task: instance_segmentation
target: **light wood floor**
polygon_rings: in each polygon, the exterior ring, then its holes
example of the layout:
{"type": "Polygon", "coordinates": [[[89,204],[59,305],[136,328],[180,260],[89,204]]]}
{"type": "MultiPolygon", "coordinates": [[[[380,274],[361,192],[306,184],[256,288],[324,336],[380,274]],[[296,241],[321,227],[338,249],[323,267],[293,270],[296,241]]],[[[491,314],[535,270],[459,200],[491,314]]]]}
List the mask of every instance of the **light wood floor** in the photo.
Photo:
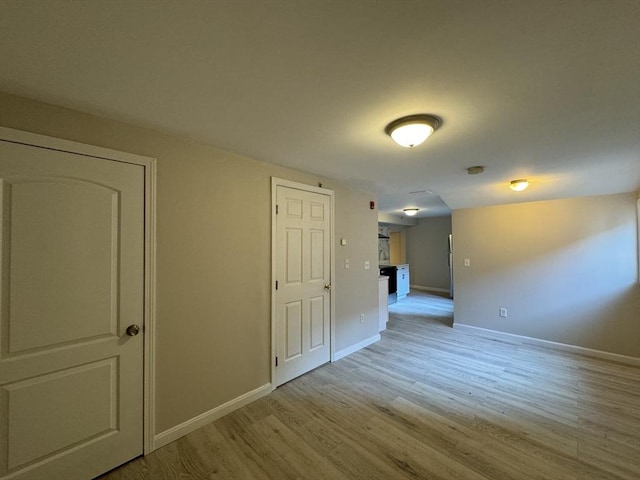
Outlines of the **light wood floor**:
{"type": "Polygon", "coordinates": [[[592,480],[640,478],[640,369],[539,347],[478,337],[452,329],[452,303],[447,299],[413,291],[408,298],[392,307],[391,319],[381,341],[333,364],[323,366],[277,389],[271,394],[171,444],[105,475],[102,480],[139,479],[430,479],[499,479],[592,480]]]}

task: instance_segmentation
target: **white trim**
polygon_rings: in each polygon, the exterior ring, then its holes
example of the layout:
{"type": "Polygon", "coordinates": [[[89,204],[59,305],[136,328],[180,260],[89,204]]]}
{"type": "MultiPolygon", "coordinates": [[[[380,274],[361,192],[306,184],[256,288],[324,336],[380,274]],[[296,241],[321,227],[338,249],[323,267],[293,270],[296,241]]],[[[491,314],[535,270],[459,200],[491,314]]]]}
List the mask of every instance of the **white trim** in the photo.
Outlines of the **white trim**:
{"type": "Polygon", "coordinates": [[[564,351],[616,362],[634,366],[640,366],[640,357],[634,357],[567,344],[531,337],[518,335],[454,322],[452,327],[460,330],[467,331],[472,334],[481,335],[491,338],[517,340],[525,344],[540,346],[549,348],[560,351],[564,351]]]}
{"type": "Polygon", "coordinates": [[[449,289],[445,288],[432,287],[416,285],[410,285],[410,288],[413,289],[421,291],[429,291],[445,293],[449,293],[449,289]]]}
{"type": "Polygon", "coordinates": [[[157,159],[151,158],[145,166],[145,303],[144,308],[145,312],[144,363],[144,442],[143,447],[145,456],[154,451],[155,421],[155,371],[156,333],[155,329],[156,319],[156,205],[157,159]]]}
{"type": "Polygon", "coordinates": [[[276,249],[277,233],[276,220],[277,190],[278,183],[276,178],[272,177],[271,180],[271,282],[270,286],[271,296],[271,313],[270,322],[271,338],[270,361],[270,380],[273,387],[276,383],[275,359],[277,350],[277,338],[275,325],[276,317],[276,294],[275,287],[277,266],[276,263],[276,249]]]}
{"type": "MultiPolygon", "coordinates": [[[[327,195],[334,196],[334,191],[323,187],[319,187],[276,177],[271,177],[272,183],[272,187],[277,186],[282,186],[303,191],[322,194],[327,195]]],[[[272,192],[274,191],[272,188],[272,192]]]]}
{"type": "Polygon", "coordinates": [[[5,140],[11,142],[34,146],[93,157],[147,166],[152,161],[156,161],[153,158],[119,151],[106,148],[62,139],[4,127],[0,127],[0,137],[5,140]]]}
{"type": "Polygon", "coordinates": [[[0,138],[10,142],[50,149],[93,157],[143,166],[144,170],[145,205],[144,210],[145,215],[144,236],[145,259],[144,274],[144,329],[143,390],[144,398],[143,421],[143,449],[145,455],[151,453],[153,449],[155,410],[155,337],[156,247],[156,159],[105,148],[8,128],[0,126],[0,138]]]}
{"type": "MultiPolygon", "coordinates": [[[[332,286],[336,286],[335,276],[336,272],[335,263],[335,192],[332,190],[322,189],[331,192],[330,197],[330,210],[331,214],[330,231],[330,283],[332,286]]],[[[336,329],[335,325],[336,311],[335,288],[330,289],[330,360],[331,362],[335,361],[335,346],[336,342],[335,335],[336,329]]]]}
{"type": "MultiPolygon", "coordinates": [[[[275,289],[276,275],[276,223],[277,219],[276,215],[277,187],[281,186],[329,196],[331,217],[330,226],[330,281],[331,285],[335,285],[335,192],[332,190],[321,187],[317,187],[276,177],[271,177],[271,287],[271,357],[270,361],[271,365],[271,383],[275,390],[276,378],[275,353],[277,349],[276,326],[276,293],[275,289]]],[[[330,361],[335,361],[335,290],[331,289],[329,294],[330,296],[330,361]]]]}
{"type": "Polygon", "coordinates": [[[335,353],[335,357],[333,361],[336,361],[349,355],[378,341],[382,338],[380,334],[376,334],[376,335],[350,346],[335,353]]]}
{"type": "Polygon", "coordinates": [[[267,384],[239,396],[229,401],[180,424],[162,432],[155,436],[153,444],[155,450],[170,443],[185,435],[186,435],[250,403],[271,393],[273,389],[271,383],[267,384]]]}
{"type": "Polygon", "coordinates": [[[637,244],[637,282],[640,286],[640,189],[638,192],[638,198],[636,202],[636,224],[637,234],[636,238],[637,244]]]}

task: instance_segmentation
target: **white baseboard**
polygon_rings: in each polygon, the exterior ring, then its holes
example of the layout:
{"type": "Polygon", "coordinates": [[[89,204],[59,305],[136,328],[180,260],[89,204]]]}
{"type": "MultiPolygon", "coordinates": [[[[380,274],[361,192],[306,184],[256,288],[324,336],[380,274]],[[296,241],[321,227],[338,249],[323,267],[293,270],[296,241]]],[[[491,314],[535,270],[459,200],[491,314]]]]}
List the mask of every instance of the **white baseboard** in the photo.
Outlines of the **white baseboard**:
{"type": "Polygon", "coordinates": [[[416,285],[410,285],[410,288],[413,289],[423,291],[431,291],[443,293],[448,293],[451,291],[448,289],[444,288],[432,287],[416,285]]]}
{"type": "Polygon", "coordinates": [[[166,445],[189,433],[230,413],[272,392],[273,388],[271,382],[251,391],[246,393],[180,424],[173,427],[158,434],[154,438],[154,450],[166,445]]]}
{"type": "Polygon", "coordinates": [[[380,334],[377,334],[371,337],[351,346],[334,353],[333,361],[336,361],[347,356],[380,340],[381,338],[380,334]]]}
{"type": "Polygon", "coordinates": [[[464,324],[456,323],[454,320],[453,326],[454,328],[467,331],[471,333],[480,334],[492,338],[517,340],[527,344],[541,346],[561,351],[576,353],[592,357],[616,362],[634,366],[640,366],[640,358],[607,352],[588,348],[541,339],[502,332],[464,324]]]}

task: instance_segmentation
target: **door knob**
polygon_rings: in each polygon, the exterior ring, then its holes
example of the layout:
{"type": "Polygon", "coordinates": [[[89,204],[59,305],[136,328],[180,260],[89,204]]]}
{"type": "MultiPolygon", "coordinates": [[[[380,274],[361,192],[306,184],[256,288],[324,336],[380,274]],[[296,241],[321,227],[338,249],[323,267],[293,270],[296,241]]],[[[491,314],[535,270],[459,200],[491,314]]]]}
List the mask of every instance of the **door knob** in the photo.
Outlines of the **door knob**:
{"type": "Polygon", "coordinates": [[[331,284],[329,283],[325,283],[324,288],[326,290],[331,290],[331,284]]]}
{"type": "Polygon", "coordinates": [[[129,326],[128,326],[126,330],[127,335],[132,336],[136,336],[140,331],[140,327],[137,325],[133,324],[129,326]]]}

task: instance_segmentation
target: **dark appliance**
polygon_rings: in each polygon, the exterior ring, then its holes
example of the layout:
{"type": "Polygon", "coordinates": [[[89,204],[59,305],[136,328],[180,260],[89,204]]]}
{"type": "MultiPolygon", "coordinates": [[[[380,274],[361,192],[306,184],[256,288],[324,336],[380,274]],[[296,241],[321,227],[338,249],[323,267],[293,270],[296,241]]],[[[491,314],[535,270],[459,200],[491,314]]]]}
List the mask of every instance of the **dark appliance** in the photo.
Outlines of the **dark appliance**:
{"type": "Polygon", "coordinates": [[[397,303],[397,267],[389,265],[382,265],[379,267],[380,275],[388,276],[389,280],[388,285],[389,289],[388,304],[397,303]]]}

